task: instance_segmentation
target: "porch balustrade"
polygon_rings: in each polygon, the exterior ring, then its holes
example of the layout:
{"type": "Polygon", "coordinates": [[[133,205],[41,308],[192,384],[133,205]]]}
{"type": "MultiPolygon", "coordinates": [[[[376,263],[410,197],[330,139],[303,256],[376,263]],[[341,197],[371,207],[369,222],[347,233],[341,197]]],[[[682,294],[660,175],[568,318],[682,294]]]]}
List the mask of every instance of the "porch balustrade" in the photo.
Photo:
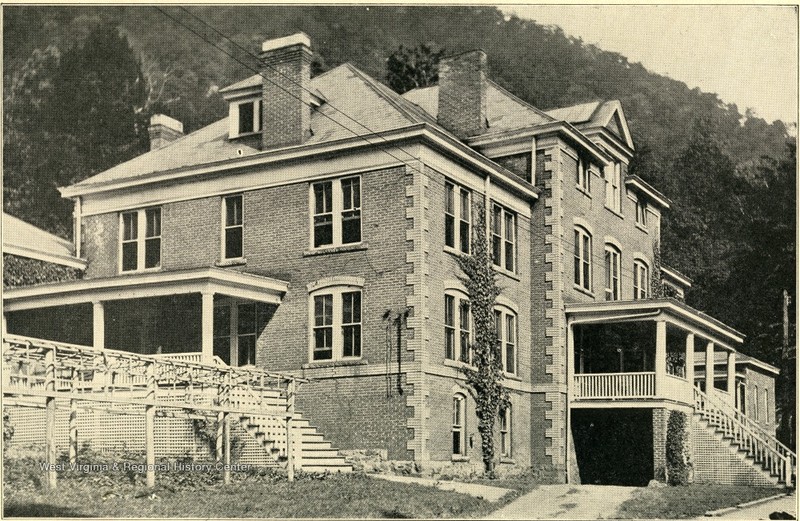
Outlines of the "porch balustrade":
{"type": "Polygon", "coordinates": [[[655,396],[655,372],[634,372],[630,373],[609,373],[575,374],[575,391],[574,396],[575,400],[592,399],[646,398],[651,398],[655,396]]]}

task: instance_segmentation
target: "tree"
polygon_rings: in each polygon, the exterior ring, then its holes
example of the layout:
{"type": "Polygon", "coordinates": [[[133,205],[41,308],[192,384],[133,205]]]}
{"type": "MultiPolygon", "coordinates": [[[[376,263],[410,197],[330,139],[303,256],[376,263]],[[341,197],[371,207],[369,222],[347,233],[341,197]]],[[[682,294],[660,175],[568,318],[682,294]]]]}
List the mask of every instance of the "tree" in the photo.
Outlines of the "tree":
{"type": "Polygon", "coordinates": [[[482,457],[486,474],[490,477],[494,476],[495,453],[494,442],[494,426],[500,412],[506,408],[509,402],[508,391],[502,384],[503,378],[501,353],[497,341],[494,310],[495,300],[500,291],[496,284],[494,271],[485,233],[485,210],[480,207],[474,228],[472,243],[472,255],[459,257],[460,265],[466,276],[464,282],[470,297],[470,303],[474,326],[475,339],[472,345],[472,366],[463,369],[470,392],[476,403],[476,415],[478,419],[478,429],[481,436],[482,457]]]}
{"type": "Polygon", "coordinates": [[[72,203],[62,199],[56,188],[74,183],[146,151],[148,146],[147,116],[142,109],[147,99],[147,90],[137,61],[125,38],[111,25],[101,25],[90,31],[85,40],[63,53],[55,45],[43,50],[36,49],[20,72],[14,76],[9,94],[4,101],[4,210],[58,235],[70,237],[72,203]]]}
{"type": "Polygon", "coordinates": [[[422,44],[410,49],[402,45],[390,55],[387,61],[387,82],[392,89],[401,94],[413,89],[430,86],[438,81],[438,74],[439,62],[445,50],[434,51],[426,45],[422,44]]]}

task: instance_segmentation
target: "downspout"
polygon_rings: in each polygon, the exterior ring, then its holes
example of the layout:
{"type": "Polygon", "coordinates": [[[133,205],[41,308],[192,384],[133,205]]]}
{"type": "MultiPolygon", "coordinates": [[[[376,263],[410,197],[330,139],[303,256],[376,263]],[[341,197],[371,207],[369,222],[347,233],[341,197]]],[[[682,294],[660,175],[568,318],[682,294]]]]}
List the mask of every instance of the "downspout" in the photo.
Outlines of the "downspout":
{"type": "Polygon", "coordinates": [[[81,258],[82,252],[81,253],[82,231],[82,201],[80,196],[75,197],[74,210],[74,217],[75,221],[73,234],[73,238],[75,251],[75,255],[77,258],[81,258]]]}

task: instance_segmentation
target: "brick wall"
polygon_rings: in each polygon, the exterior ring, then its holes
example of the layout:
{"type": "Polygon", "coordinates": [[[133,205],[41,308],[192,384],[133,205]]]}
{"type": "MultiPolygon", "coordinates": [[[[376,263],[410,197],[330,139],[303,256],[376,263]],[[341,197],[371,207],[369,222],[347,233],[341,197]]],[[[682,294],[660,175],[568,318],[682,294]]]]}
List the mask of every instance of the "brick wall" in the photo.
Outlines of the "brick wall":
{"type": "Polygon", "coordinates": [[[745,374],[746,412],[747,416],[754,420],[763,428],[774,435],[777,425],[776,419],[775,384],[775,379],[772,375],[764,373],[751,367],[746,367],[745,374]],[[758,417],[756,418],[755,413],[756,409],[753,403],[756,386],[758,390],[758,417]],[[767,414],[765,417],[764,402],[764,390],[767,390],[767,414]]]}
{"type": "Polygon", "coordinates": [[[666,446],[668,419],[670,411],[664,408],[655,408],[652,410],[653,436],[653,466],[654,474],[653,478],[662,481],[666,481],[666,446]]]}
{"type": "Polygon", "coordinates": [[[82,255],[89,262],[83,278],[109,277],[118,274],[119,223],[119,218],[117,213],[86,216],[83,218],[84,230],[82,255]]]}

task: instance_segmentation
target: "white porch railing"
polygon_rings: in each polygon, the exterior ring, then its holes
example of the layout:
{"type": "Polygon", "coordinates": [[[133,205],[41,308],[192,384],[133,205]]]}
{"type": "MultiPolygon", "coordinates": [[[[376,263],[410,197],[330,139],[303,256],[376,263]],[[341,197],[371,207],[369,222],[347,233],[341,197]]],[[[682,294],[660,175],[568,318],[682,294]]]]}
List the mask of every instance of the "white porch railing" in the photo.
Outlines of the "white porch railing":
{"type": "Polygon", "coordinates": [[[669,374],[665,374],[662,395],[660,397],[682,403],[688,404],[692,402],[692,388],[688,381],[683,378],[669,374]]]}
{"type": "MultiPolygon", "coordinates": [[[[184,353],[168,353],[166,354],[150,355],[154,358],[162,360],[170,360],[195,363],[203,363],[202,352],[186,352],[184,353]]],[[[217,356],[215,354],[212,359],[212,364],[218,366],[226,366],[225,362],[217,356]]]]}
{"type": "Polygon", "coordinates": [[[574,379],[575,387],[574,398],[579,399],[608,399],[651,398],[655,397],[655,372],[636,372],[634,373],[610,373],[576,374],[574,379]]]}

